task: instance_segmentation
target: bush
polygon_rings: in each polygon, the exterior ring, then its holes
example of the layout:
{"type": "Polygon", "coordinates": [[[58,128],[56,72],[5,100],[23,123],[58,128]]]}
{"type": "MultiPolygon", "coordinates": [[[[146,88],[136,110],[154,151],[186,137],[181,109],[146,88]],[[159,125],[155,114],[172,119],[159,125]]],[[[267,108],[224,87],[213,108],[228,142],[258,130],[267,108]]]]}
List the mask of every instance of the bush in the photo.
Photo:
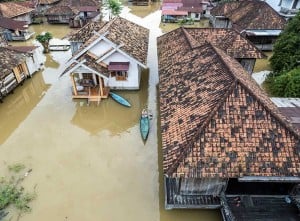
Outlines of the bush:
{"type": "Polygon", "coordinates": [[[283,97],[300,97],[300,68],[298,68],[290,71],[284,74],[278,75],[280,76],[269,75],[269,76],[265,83],[266,85],[267,90],[274,96],[283,97]]]}
{"type": "Polygon", "coordinates": [[[274,54],[270,59],[270,63],[275,75],[279,75],[283,72],[287,72],[299,66],[300,62],[300,11],[296,16],[289,21],[286,27],[280,35],[276,42],[274,46],[274,54]]]}

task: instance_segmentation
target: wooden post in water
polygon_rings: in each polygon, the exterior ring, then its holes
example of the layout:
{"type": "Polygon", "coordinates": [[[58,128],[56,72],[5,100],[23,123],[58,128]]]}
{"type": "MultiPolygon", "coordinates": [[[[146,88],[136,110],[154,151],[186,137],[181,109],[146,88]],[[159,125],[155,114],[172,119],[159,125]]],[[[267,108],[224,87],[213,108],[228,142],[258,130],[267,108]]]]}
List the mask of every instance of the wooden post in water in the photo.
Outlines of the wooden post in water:
{"type": "Polygon", "coordinates": [[[71,78],[73,90],[74,95],[77,96],[78,95],[77,90],[76,83],[75,82],[73,73],[72,72],[70,76],[71,78]]]}

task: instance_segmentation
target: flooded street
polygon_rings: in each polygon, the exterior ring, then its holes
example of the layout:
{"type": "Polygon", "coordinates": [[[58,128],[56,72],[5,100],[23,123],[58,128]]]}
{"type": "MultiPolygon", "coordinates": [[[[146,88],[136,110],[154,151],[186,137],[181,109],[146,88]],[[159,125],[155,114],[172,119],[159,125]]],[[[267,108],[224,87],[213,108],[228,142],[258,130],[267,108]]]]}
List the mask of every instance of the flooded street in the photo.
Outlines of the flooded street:
{"type": "MultiPolygon", "coordinates": [[[[45,65],[44,70],[25,82],[23,86],[17,88],[14,93],[4,99],[4,103],[0,105],[0,174],[6,174],[7,166],[16,163],[21,163],[32,169],[32,173],[24,180],[23,185],[27,191],[35,191],[38,197],[30,204],[33,211],[22,216],[20,221],[63,221],[67,220],[76,221],[91,221],[95,220],[116,221],[220,221],[221,217],[218,211],[184,210],[164,211],[164,204],[161,160],[162,162],[161,142],[157,134],[158,129],[157,124],[158,115],[157,106],[157,88],[158,80],[156,38],[162,33],[159,28],[160,12],[154,10],[151,14],[139,17],[130,13],[128,8],[124,8],[121,16],[144,26],[150,29],[148,64],[149,70],[143,73],[140,91],[124,91],[119,93],[133,104],[131,108],[126,108],[116,103],[111,99],[104,99],[99,106],[92,104],[88,107],[86,100],[77,101],[71,100],[71,84],[69,76],[59,78],[65,63],[71,56],[70,52],[56,52],[45,56],[45,65]],[[139,118],[141,111],[145,106],[149,107],[154,116],[151,122],[150,135],[145,145],[141,139],[139,129],[139,118]]],[[[30,26],[35,32],[39,33],[45,30],[52,33],[54,37],[61,38],[71,30],[66,26],[40,25],[30,26]]],[[[12,220],[17,220],[17,216],[13,212],[8,217],[13,216],[12,220]]]]}

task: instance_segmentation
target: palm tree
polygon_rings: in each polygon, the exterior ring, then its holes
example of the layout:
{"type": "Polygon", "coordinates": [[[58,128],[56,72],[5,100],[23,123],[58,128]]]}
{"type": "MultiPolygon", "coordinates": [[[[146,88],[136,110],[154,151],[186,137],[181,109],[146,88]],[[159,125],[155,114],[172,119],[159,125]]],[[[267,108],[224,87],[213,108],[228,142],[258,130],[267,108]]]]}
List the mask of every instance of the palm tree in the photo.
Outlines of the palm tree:
{"type": "Polygon", "coordinates": [[[118,0],[107,0],[104,5],[107,10],[109,10],[109,19],[113,18],[111,17],[114,16],[118,16],[121,12],[123,7],[121,2],[118,0]]]}
{"type": "Polygon", "coordinates": [[[48,32],[41,34],[36,36],[36,40],[40,42],[42,45],[44,49],[43,52],[45,53],[49,53],[49,42],[52,38],[52,34],[48,32]]]}

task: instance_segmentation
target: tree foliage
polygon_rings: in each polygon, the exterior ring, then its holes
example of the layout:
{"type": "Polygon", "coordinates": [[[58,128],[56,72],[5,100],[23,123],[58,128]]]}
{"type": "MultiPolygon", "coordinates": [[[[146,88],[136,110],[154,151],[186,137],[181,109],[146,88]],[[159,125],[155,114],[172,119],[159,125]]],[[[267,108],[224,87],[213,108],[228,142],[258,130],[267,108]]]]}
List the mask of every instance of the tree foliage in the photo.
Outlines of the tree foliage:
{"type": "Polygon", "coordinates": [[[300,65],[300,11],[297,15],[288,22],[287,26],[282,33],[281,33],[274,46],[274,54],[270,59],[270,63],[275,75],[279,75],[283,73],[287,72],[295,68],[300,65]]]}
{"type": "Polygon", "coordinates": [[[52,34],[48,32],[41,34],[36,36],[36,40],[40,42],[43,46],[44,49],[44,53],[48,53],[49,51],[49,42],[52,38],[52,34]]]}
{"type": "Polygon", "coordinates": [[[300,68],[297,68],[285,73],[278,76],[272,76],[267,79],[267,85],[268,89],[273,96],[284,97],[300,97],[300,68]]]}
{"type": "Polygon", "coordinates": [[[121,2],[118,0],[107,0],[104,5],[107,10],[109,10],[109,18],[111,18],[113,16],[118,16],[121,12],[123,7],[121,2]]]}

